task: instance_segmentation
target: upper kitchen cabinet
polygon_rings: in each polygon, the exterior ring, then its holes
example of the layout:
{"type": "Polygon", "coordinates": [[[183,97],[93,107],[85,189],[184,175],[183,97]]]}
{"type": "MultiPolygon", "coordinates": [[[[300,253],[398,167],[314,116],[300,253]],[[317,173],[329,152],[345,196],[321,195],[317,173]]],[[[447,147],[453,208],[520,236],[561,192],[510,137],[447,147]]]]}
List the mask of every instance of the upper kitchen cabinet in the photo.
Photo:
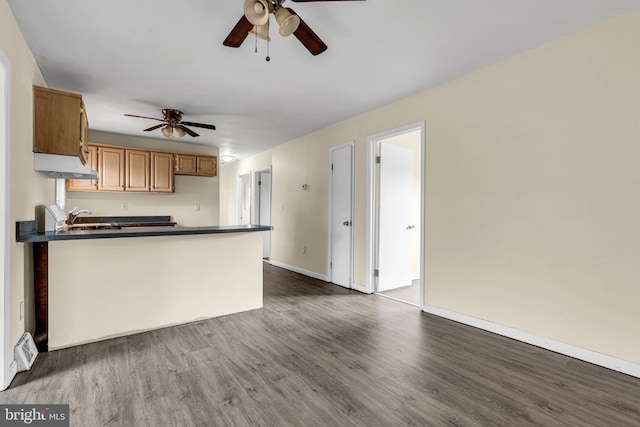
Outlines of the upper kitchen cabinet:
{"type": "Polygon", "coordinates": [[[217,176],[217,156],[202,156],[198,155],[176,154],[176,166],[175,171],[176,175],[183,175],[204,176],[213,177],[217,176]]]}
{"type": "Polygon", "coordinates": [[[125,149],[126,157],[126,169],[125,180],[126,184],[125,191],[142,191],[140,192],[150,191],[150,152],[148,151],[135,150],[125,149]]]}
{"type": "Polygon", "coordinates": [[[151,192],[160,192],[171,193],[175,191],[174,182],[175,184],[173,162],[173,154],[164,152],[151,152],[151,192]]]}
{"type": "Polygon", "coordinates": [[[180,154],[176,154],[175,159],[175,173],[178,175],[195,175],[197,171],[196,160],[197,162],[197,155],[180,154]]]}
{"type": "Polygon", "coordinates": [[[98,172],[100,177],[98,183],[98,189],[101,191],[125,191],[125,148],[98,146],[98,172]]]}
{"type": "MultiPolygon", "coordinates": [[[[68,179],[66,182],[66,189],[70,191],[98,191],[98,180],[76,179],[68,179]]],[[[88,159],[85,165],[90,168],[96,170],[98,169],[98,146],[92,144],[88,144],[87,147],[88,159]]]]}
{"type": "Polygon", "coordinates": [[[197,175],[204,176],[208,176],[213,177],[217,175],[217,157],[213,156],[197,156],[197,175]]]}
{"type": "Polygon", "coordinates": [[[39,153],[78,156],[83,164],[88,163],[90,154],[87,147],[88,121],[81,95],[37,86],[33,86],[34,102],[34,128],[33,151],[39,153]]]}

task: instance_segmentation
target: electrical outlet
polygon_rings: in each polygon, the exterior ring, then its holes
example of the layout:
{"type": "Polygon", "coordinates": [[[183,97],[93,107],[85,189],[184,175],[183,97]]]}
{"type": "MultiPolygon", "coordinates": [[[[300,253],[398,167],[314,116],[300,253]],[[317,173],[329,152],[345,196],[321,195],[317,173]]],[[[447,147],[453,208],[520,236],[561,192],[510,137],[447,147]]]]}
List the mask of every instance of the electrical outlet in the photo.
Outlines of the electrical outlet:
{"type": "Polygon", "coordinates": [[[194,211],[200,211],[200,204],[198,203],[194,203],[193,208],[194,211]]]}
{"type": "Polygon", "coordinates": [[[306,254],[306,246],[302,245],[304,246],[301,246],[301,252],[302,254],[306,254]]]}
{"type": "Polygon", "coordinates": [[[121,205],[121,210],[127,210],[128,208],[128,203],[126,202],[122,202],[121,205]]]}
{"type": "Polygon", "coordinates": [[[19,319],[22,323],[23,319],[24,301],[20,301],[19,308],[19,319]]]}

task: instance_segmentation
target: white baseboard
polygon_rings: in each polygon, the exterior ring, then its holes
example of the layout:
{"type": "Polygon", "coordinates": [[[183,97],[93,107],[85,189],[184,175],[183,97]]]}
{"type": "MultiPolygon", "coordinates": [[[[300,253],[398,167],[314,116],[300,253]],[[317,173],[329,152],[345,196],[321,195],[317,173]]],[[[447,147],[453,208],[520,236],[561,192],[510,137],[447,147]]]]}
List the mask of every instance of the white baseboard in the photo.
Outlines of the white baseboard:
{"type": "Polygon", "coordinates": [[[525,332],[509,327],[497,324],[470,316],[427,305],[422,306],[422,311],[441,317],[501,335],[564,355],[568,356],[629,375],[635,377],[640,378],[640,364],[628,361],[604,354],[536,335],[525,332]]]}
{"type": "MultiPolygon", "coordinates": [[[[294,272],[320,280],[331,283],[330,277],[329,276],[306,270],[293,266],[275,261],[268,260],[270,261],[265,260],[265,261],[277,267],[283,268],[294,272]]],[[[366,286],[352,282],[351,289],[367,294],[373,293],[367,290],[366,286]]]]}
{"type": "Polygon", "coordinates": [[[327,282],[330,281],[328,276],[318,273],[306,270],[296,267],[275,261],[267,261],[272,265],[292,271],[301,274],[314,278],[327,282]]]}
{"type": "Polygon", "coordinates": [[[365,285],[358,284],[356,283],[352,283],[351,286],[352,289],[366,294],[370,294],[373,292],[371,292],[367,289],[365,285]]]}

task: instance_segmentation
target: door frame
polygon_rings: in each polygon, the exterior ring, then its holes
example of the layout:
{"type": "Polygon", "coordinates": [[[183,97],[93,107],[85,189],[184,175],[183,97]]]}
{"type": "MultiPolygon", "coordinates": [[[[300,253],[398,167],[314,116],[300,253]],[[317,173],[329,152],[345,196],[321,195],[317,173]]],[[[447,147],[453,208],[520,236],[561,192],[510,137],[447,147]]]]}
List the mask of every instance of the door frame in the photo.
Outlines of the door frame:
{"type": "MultiPolygon", "coordinates": [[[[332,189],[333,179],[333,175],[331,169],[333,151],[349,146],[351,147],[351,211],[352,223],[354,218],[355,206],[355,141],[351,141],[345,143],[329,147],[328,160],[329,181],[328,190],[328,255],[326,268],[328,272],[327,277],[328,282],[332,282],[333,272],[331,267],[332,253],[332,217],[333,193],[332,189]]],[[[350,272],[350,279],[349,288],[353,288],[354,284],[353,274],[354,260],[354,228],[353,223],[350,228],[351,236],[351,246],[349,266],[350,272]]]]}
{"type": "MultiPolygon", "coordinates": [[[[260,187],[258,184],[259,178],[258,178],[261,173],[269,173],[269,178],[270,182],[269,191],[270,221],[270,226],[273,221],[271,217],[273,213],[272,200],[272,192],[273,178],[272,167],[270,164],[269,166],[251,171],[252,177],[252,200],[251,213],[252,219],[259,218],[259,210],[262,203],[262,199],[260,196],[260,187]],[[259,204],[255,202],[259,200],[259,204]]],[[[271,239],[269,239],[269,259],[271,259],[271,239]]],[[[262,221],[256,221],[257,224],[262,221]]],[[[271,233],[267,231],[266,233],[271,233]]]]}
{"type": "MultiPolygon", "coordinates": [[[[260,169],[251,170],[252,194],[253,199],[252,200],[251,213],[252,219],[259,217],[258,212],[259,207],[255,201],[259,200],[259,194],[258,177],[260,173],[267,173],[272,174],[272,167],[268,166],[260,169]]],[[[271,195],[272,191],[270,189],[269,196],[271,202],[271,198],[272,199],[271,195]]],[[[272,176],[270,174],[270,179],[271,181],[272,176]]]]}
{"type": "Polygon", "coordinates": [[[376,247],[377,243],[376,232],[376,204],[375,206],[377,187],[376,180],[377,174],[376,159],[378,142],[385,139],[413,131],[420,130],[421,147],[420,160],[421,169],[420,222],[420,302],[418,306],[422,307],[426,304],[424,300],[425,290],[425,267],[424,263],[425,249],[425,200],[426,188],[425,181],[426,153],[425,132],[426,126],[425,121],[420,121],[367,136],[366,141],[366,213],[365,266],[365,289],[367,293],[376,293],[376,279],[373,275],[376,261],[376,247]]]}
{"type": "Polygon", "coordinates": [[[2,342],[0,350],[0,390],[5,390],[10,384],[13,377],[11,370],[12,359],[11,354],[10,331],[10,272],[11,268],[9,238],[11,236],[9,223],[10,219],[10,90],[11,84],[10,63],[4,52],[0,49],[0,76],[2,80],[0,87],[4,93],[0,93],[0,129],[4,130],[0,135],[0,186],[0,237],[0,305],[2,312],[0,316],[0,341],[2,342]]]}

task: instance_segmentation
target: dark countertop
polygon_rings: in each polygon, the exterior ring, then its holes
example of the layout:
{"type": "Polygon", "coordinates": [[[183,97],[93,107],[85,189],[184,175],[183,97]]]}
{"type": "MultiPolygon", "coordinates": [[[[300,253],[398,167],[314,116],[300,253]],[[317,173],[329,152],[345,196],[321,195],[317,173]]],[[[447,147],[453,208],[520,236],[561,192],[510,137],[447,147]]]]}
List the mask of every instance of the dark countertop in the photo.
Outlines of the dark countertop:
{"type": "Polygon", "coordinates": [[[78,216],[73,224],[109,223],[134,223],[145,224],[157,222],[172,222],[172,216],[94,216],[89,215],[85,216],[78,216]]]}
{"type": "Polygon", "coordinates": [[[16,242],[43,242],[67,240],[99,239],[112,238],[144,237],[161,236],[188,235],[213,234],[268,231],[272,230],[273,226],[247,225],[221,226],[178,227],[168,227],[164,226],[156,227],[127,227],[120,229],[88,230],[81,230],[50,232],[37,232],[36,229],[35,221],[16,222],[16,242]]]}

